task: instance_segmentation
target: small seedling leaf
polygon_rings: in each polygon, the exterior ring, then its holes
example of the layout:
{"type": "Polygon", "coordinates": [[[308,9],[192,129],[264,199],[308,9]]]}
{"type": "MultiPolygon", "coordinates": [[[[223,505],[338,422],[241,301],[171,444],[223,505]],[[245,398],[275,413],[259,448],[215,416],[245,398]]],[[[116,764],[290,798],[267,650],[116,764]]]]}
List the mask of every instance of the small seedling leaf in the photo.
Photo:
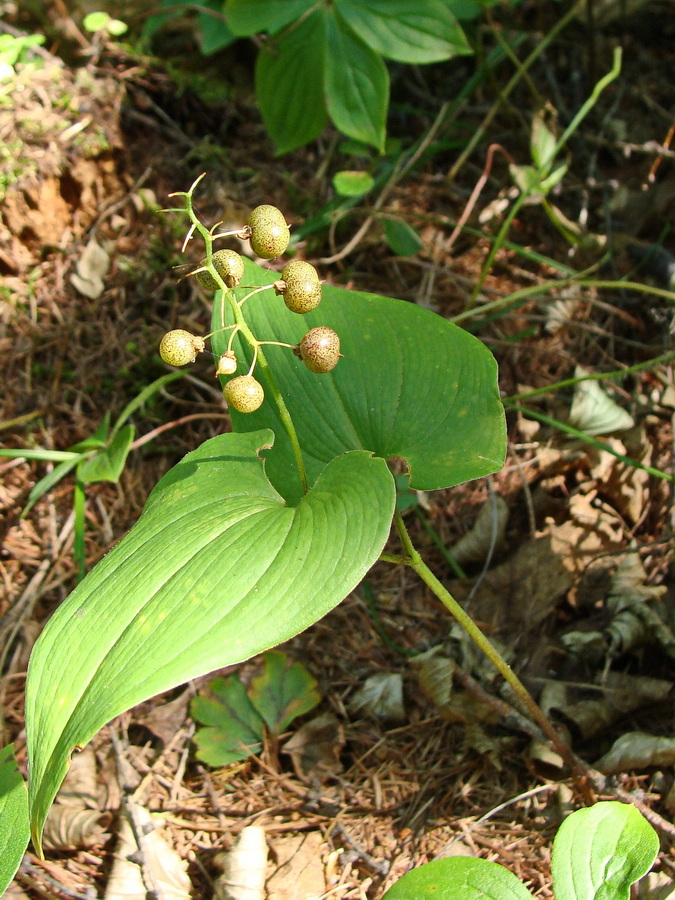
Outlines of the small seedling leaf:
{"type": "Polygon", "coordinates": [[[29,840],[28,797],[24,780],[17,767],[12,744],[0,749],[0,896],[2,896],[12,880],[21,862],[29,840]]]}
{"type": "Polygon", "coordinates": [[[29,788],[33,842],[38,847],[45,816],[68,767],[72,748],[83,746],[111,718],[147,698],[222,667],[242,661],[298,634],[333,608],[359,582],[378,557],[388,537],[395,501],[394,481],[384,461],[365,451],[343,453],[324,468],[320,478],[295,507],[286,503],[269,481],[258,452],[275,441],[272,431],[225,435],[209,439],[168,472],[155,487],[137,524],[87,576],[51,618],[32,650],[26,689],[27,738],[31,775],[29,788]]]}
{"type": "Polygon", "coordinates": [[[384,232],[387,243],[393,253],[403,257],[407,257],[412,256],[418,252],[422,245],[422,241],[418,232],[411,226],[407,223],[399,219],[385,219],[383,223],[384,232]]]}
{"type": "Polygon", "coordinates": [[[387,58],[406,63],[419,64],[430,63],[448,59],[459,54],[470,54],[472,51],[462,30],[448,5],[441,0],[417,0],[413,3],[408,0],[335,0],[335,5],[351,28],[371,49],[387,58]]]}
{"type": "Polygon", "coordinates": [[[631,885],[649,871],[659,850],[659,839],[654,829],[634,806],[609,800],[575,812],[564,821],[557,834],[553,845],[552,868],[553,883],[556,900],[629,900],[631,885]]]}
{"type": "Polygon", "coordinates": [[[316,681],[302,664],[292,662],[285,653],[278,651],[270,651],[264,655],[264,668],[262,674],[253,679],[249,692],[250,701],[263,718],[271,733],[276,736],[282,733],[294,719],[315,707],[321,699],[316,681]]]}
{"type": "MultiPolygon", "coordinates": [[[[296,427],[311,485],[329,460],[348,450],[366,449],[385,460],[396,456],[407,461],[411,489],[433,491],[489,474],[502,466],[505,450],[505,418],[497,387],[497,365],[489,350],[475,337],[424,308],[402,301],[325,285],[319,308],[303,316],[292,315],[271,291],[258,294],[246,313],[253,332],[296,345],[310,327],[327,324],[340,335],[342,358],[332,373],[313,375],[287,348],[267,348],[267,355],[296,427]]],[[[265,453],[268,477],[288,502],[297,502],[302,492],[289,443],[273,405],[266,401],[258,411],[248,415],[230,411],[235,432],[271,428],[276,435],[275,446],[265,453]]],[[[244,277],[247,285],[273,284],[276,275],[248,262],[244,277]]],[[[217,355],[227,350],[227,333],[214,335],[212,346],[217,355]]],[[[222,327],[223,302],[218,297],[214,306],[213,329],[222,327]]],[[[250,359],[250,349],[236,339],[234,349],[238,359],[250,359]]],[[[238,297],[247,292],[238,288],[238,297]]],[[[260,381],[268,388],[261,372],[260,381]]]]}
{"type": "Polygon", "coordinates": [[[531,139],[531,154],[535,167],[540,170],[543,176],[547,175],[551,168],[556,142],[555,136],[546,125],[544,121],[543,116],[540,114],[535,116],[532,126],[531,139]]]}
{"type": "Polygon", "coordinates": [[[191,701],[191,716],[205,727],[198,729],[193,740],[198,748],[197,757],[213,767],[225,766],[259,752],[262,746],[263,730],[263,720],[251,702],[242,683],[236,674],[225,678],[218,678],[211,682],[208,689],[210,696],[197,696],[191,701]]]}
{"type": "Polygon", "coordinates": [[[82,482],[89,483],[106,481],[116,483],[119,479],[124,468],[131,444],[134,438],[135,430],[133,426],[128,425],[121,428],[107,447],[82,462],[78,469],[78,477],[82,482]]]}
{"type": "Polygon", "coordinates": [[[343,170],[335,174],[333,178],[333,185],[337,194],[344,197],[358,197],[367,193],[373,186],[375,182],[373,176],[368,172],[343,170]]]}
{"type": "Polygon", "coordinates": [[[323,85],[325,42],[324,13],[322,9],[317,10],[277,39],[270,40],[257,56],[255,76],[257,97],[265,126],[275,145],[278,153],[282,154],[305,144],[318,136],[326,124],[327,116],[323,85]]]}
{"type": "Polygon", "coordinates": [[[402,877],[385,893],[382,900],[532,900],[532,895],[514,874],[499,864],[480,858],[452,857],[433,861],[412,870],[402,877]]]}
{"type": "Polygon", "coordinates": [[[341,132],[347,136],[372,145],[383,153],[385,141],[386,120],[389,98],[389,74],[381,57],[359,38],[334,7],[325,12],[327,39],[325,57],[324,84],[326,103],[331,120],[341,132]]]}

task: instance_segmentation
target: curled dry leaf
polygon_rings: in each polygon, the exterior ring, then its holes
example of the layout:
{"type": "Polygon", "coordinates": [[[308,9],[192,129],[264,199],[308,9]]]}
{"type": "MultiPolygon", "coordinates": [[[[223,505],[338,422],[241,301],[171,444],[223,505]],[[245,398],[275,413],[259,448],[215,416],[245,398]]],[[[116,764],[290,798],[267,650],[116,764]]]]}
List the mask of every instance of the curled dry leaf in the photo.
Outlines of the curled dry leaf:
{"type": "Polygon", "coordinates": [[[218,900],[265,900],[265,881],[268,851],[264,829],[259,826],[247,826],[242,829],[231,850],[227,853],[220,853],[214,859],[214,864],[223,869],[223,874],[217,878],[214,884],[214,897],[218,900]]]}
{"type": "Polygon", "coordinates": [[[675,738],[659,737],[639,732],[628,732],[617,739],[609,752],[596,762],[595,767],[605,775],[612,775],[631,770],[642,770],[649,767],[672,767],[675,763],[675,738]]]}
{"type": "Polygon", "coordinates": [[[161,824],[160,817],[152,817],[145,808],[133,805],[137,824],[143,831],[142,847],[140,851],[128,815],[121,816],[119,834],[114,863],[105,893],[105,900],[146,900],[149,889],[156,890],[161,900],[190,900],[190,882],[187,875],[187,865],[160,835],[158,828],[161,824]],[[145,883],[144,875],[153,882],[150,886],[145,883]]]}
{"type": "Polygon", "coordinates": [[[303,780],[319,779],[334,776],[343,770],[339,759],[344,743],[344,733],[339,721],[332,713],[324,713],[305,723],[285,744],[281,752],[290,754],[296,774],[303,780]]]}
{"type": "Polygon", "coordinates": [[[44,848],[64,850],[84,849],[102,845],[108,840],[109,836],[106,830],[112,820],[112,815],[108,812],[101,813],[95,810],[61,805],[56,803],[51,808],[45,823],[43,834],[43,844],[44,848]]]}
{"type": "Polygon", "coordinates": [[[461,565],[471,562],[483,562],[493,550],[500,547],[503,542],[509,515],[509,509],[503,498],[497,494],[493,494],[483,506],[472,528],[456,543],[451,552],[456,560],[461,565]]]}
{"type": "Polygon", "coordinates": [[[400,673],[378,673],[366,679],[362,686],[353,696],[349,704],[349,712],[356,713],[363,710],[383,721],[404,722],[406,718],[403,700],[403,681],[400,673]]]}

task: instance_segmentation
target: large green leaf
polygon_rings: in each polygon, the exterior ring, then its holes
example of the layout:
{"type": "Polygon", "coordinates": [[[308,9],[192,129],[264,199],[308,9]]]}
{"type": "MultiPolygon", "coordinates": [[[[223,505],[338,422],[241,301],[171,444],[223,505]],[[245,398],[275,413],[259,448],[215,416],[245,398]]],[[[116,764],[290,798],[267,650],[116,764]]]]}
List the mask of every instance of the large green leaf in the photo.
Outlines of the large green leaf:
{"type": "Polygon", "coordinates": [[[389,75],[382,58],[357,36],[334,7],[326,12],[326,38],[324,86],[326,103],[331,120],[343,134],[376,147],[379,151],[383,153],[386,134],[386,120],[389,98],[389,75]]]}
{"type": "Polygon", "coordinates": [[[279,153],[285,153],[312,140],[323,130],[327,118],[323,82],[325,43],[324,13],[321,8],[276,39],[271,39],[258,54],[256,65],[256,94],[265,126],[279,153]]]}
{"type": "Polygon", "coordinates": [[[274,441],[274,434],[268,431],[246,434],[228,434],[213,438],[191,453],[162,478],[150,496],[141,518],[127,536],[97,565],[52,617],[36,644],[30,662],[26,692],[27,739],[31,774],[29,786],[32,836],[37,846],[48,809],[66,772],[72,749],[83,745],[112,717],[145,699],[194,677],[245,659],[299,633],[330,610],[359,582],[380,554],[388,535],[395,502],[394,481],[384,461],[366,452],[345,453],[327,465],[309,493],[294,507],[288,505],[269,482],[257,452],[274,441]]]}
{"type": "Polygon", "coordinates": [[[402,876],[385,894],[381,900],[532,900],[532,895],[511,871],[498,864],[481,858],[449,857],[424,864],[402,876]]]}
{"type": "Polygon", "coordinates": [[[654,829],[633,805],[608,800],[575,812],[564,821],[557,834],[553,845],[552,868],[553,883],[556,900],[629,900],[630,886],[649,871],[659,850],[659,839],[654,829]]]}
{"type": "Polygon", "coordinates": [[[12,880],[21,862],[29,840],[28,805],[26,786],[22,776],[17,767],[12,744],[0,749],[0,898],[12,880]]]}
{"type": "Polygon", "coordinates": [[[225,11],[229,28],[238,36],[249,36],[265,31],[273,33],[287,25],[298,20],[315,4],[316,0],[227,0],[225,11]]]}
{"type": "Polygon", "coordinates": [[[368,46],[383,56],[400,62],[418,64],[430,63],[447,59],[459,54],[470,54],[472,51],[461,28],[446,3],[441,0],[341,0],[335,0],[335,5],[349,26],[368,46]]]}
{"type": "MultiPolygon", "coordinates": [[[[365,449],[385,459],[403,457],[411,470],[410,487],[423,491],[444,488],[494,472],[502,466],[505,452],[505,421],[497,385],[497,365],[490,351],[475,337],[437,315],[412,303],[323,285],[323,299],[316,310],[303,316],[291,313],[272,290],[255,295],[245,305],[247,319],[258,339],[285,341],[295,345],[310,327],[326,324],[339,332],[343,357],[331,374],[313,375],[286,347],[265,347],[267,358],[296,425],[311,484],[333,457],[348,450],[365,449]]],[[[266,401],[258,412],[248,415],[230,411],[235,432],[271,428],[277,436],[273,449],[265,452],[268,476],[279,492],[294,503],[302,494],[288,439],[272,403],[266,401]]],[[[243,282],[252,285],[271,284],[276,275],[248,262],[243,282]]],[[[225,352],[228,332],[214,335],[213,346],[217,353],[225,352]]],[[[214,306],[213,329],[219,328],[222,318],[221,299],[214,306]]],[[[235,342],[237,356],[244,356],[247,350],[235,342]]],[[[259,375],[269,395],[264,376],[259,375]]]]}

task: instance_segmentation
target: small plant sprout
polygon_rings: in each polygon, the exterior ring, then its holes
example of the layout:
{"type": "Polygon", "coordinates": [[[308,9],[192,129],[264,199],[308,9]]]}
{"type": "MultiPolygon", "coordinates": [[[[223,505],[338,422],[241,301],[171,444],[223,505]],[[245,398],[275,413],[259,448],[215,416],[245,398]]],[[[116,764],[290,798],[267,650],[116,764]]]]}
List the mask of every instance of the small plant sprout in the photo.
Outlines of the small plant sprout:
{"type": "Polygon", "coordinates": [[[340,349],[340,340],[338,334],[332,329],[326,326],[317,326],[306,333],[294,351],[312,373],[322,374],[331,372],[336,366],[341,356],[340,349]]]}
{"type": "Polygon", "coordinates": [[[283,295],[284,301],[288,309],[295,313],[305,314],[316,308],[320,304],[322,293],[322,287],[316,269],[311,264],[301,260],[293,260],[286,265],[282,271],[280,280],[274,283],[275,293],[283,295]]]}
{"type": "Polygon", "coordinates": [[[260,259],[273,259],[282,255],[287,248],[290,238],[290,231],[282,212],[275,207],[267,204],[263,204],[255,208],[251,213],[248,221],[251,249],[260,259]]]}
{"type": "Polygon", "coordinates": [[[194,362],[198,353],[203,352],[205,348],[205,343],[203,338],[195,335],[183,329],[176,329],[166,333],[160,342],[159,351],[162,360],[169,365],[178,366],[184,366],[194,362]]]}

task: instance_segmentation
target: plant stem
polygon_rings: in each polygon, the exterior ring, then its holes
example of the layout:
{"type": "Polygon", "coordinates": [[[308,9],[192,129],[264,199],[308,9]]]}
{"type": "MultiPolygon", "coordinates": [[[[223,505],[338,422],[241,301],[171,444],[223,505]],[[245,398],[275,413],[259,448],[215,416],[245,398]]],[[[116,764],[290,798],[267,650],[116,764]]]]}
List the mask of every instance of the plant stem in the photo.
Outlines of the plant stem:
{"type": "Polygon", "coordinates": [[[411,567],[432,591],[495,667],[512,689],[530,715],[551,742],[571,771],[578,772],[578,766],[569,747],[564,743],[554,728],[513,670],[494,647],[480,629],[428,567],[414,546],[399,512],[395,510],[394,521],[398,532],[408,556],[407,564],[411,567]]]}

